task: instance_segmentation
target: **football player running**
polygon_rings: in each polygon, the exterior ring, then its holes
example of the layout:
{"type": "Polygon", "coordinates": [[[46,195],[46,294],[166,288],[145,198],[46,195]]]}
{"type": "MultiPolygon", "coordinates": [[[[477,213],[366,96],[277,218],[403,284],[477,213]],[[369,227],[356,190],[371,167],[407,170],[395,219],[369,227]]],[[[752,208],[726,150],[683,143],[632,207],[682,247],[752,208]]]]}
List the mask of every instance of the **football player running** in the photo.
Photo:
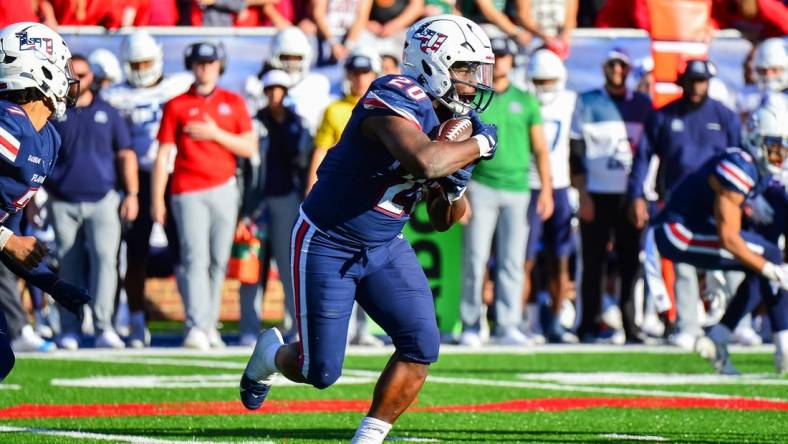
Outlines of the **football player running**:
{"type": "Polygon", "coordinates": [[[727,348],[733,330],[743,316],[757,307],[763,298],[774,330],[775,358],[778,373],[788,372],[788,264],[783,263],[783,253],[777,245],[753,231],[742,229],[742,207],[746,199],[753,199],[767,188],[772,177],[785,174],[788,155],[788,108],[782,96],[776,95],[752,113],[745,127],[744,136],[746,149],[731,148],[709,160],[680,184],[655,222],[655,239],[660,254],[675,262],[683,262],[708,270],[738,270],[747,272],[744,281],[740,284],[721,321],[696,342],[697,351],[712,362],[718,372],[724,374],[738,374],[730,359],[727,348]]]}
{"type": "Polygon", "coordinates": [[[484,110],[492,97],[492,67],[494,59],[489,40],[478,25],[460,16],[440,15],[421,20],[408,29],[404,51],[403,75],[388,75],[375,80],[356,106],[338,144],[330,150],[318,171],[318,180],[305,201],[292,231],[291,252],[292,281],[300,340],[285,346],[276,328],[261,333],[241,380],[241,399],[248,410],[260,408],[277,372],[292,380],[323,389],[336,382],[342,371],[349,317],[355,299],[392,339],[396,349],[377,382],[371,406],[352,439],[353,443],[381,443],[394,423],[416,397],[427,376],[429,364],[437,360],[440,340],[430,288],[415,253],[401,233],[414,205],[426,192],[432,225],[445,230],[463,214],[467,205],[463,193],[476,161],[493,157],[497,140],[496,127],[483,124],[475,114],[484,110]],[[468,116],[473,122],[473,137],[459,142],[433,141],[429,138],[442,122],[457,116],[468,116]]]}
{"type": "MultiPolygon", "coordinates": [[[[31,284],[50,294],[61,305],[78,316],[82,314],[83,307],[90,299],[86,291],[64,282],[42,262],[47,253],[45,248],[34,236],[21,236],[19,224],[25,207],[53,169],[60,146],[60,137],[48,120],[53,117],[58,118],[64,115],[67,107],[75,104],[79,89],[78,82],[71,74],[70,62],[71,54],[63,38],[47,26],[38,23],[22,22],[7,26],[0,31],[0,259],[11,271],[31,284]]],[[[5,317],[0,311],[0,380],[4,379],[14,366],[14,356],[10,346],[5,317]]]]}

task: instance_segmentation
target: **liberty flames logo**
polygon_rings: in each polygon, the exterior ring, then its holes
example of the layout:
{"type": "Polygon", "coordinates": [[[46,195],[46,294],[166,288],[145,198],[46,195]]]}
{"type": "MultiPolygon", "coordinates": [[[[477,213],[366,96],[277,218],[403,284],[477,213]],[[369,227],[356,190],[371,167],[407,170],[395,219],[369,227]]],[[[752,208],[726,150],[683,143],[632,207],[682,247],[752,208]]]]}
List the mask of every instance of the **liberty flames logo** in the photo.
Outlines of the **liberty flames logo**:
{"type": "Polygon", "coordinates": [[[24,30],[14,35],[19,39],[19,47],[20,51],[37,50],[44,52],[51,56],[53,53],[53,41],[51,38],[29,37],[26,30],[24,30]]]}
{"type": "Polygon", "coordinates": [[[447,38],[447,35],[435,31],[431,29],[421,29],[415,36],[415,38],[421,41],[420,47],[421,51],[428,54],[435,52],[440,48],[447,38]]]}

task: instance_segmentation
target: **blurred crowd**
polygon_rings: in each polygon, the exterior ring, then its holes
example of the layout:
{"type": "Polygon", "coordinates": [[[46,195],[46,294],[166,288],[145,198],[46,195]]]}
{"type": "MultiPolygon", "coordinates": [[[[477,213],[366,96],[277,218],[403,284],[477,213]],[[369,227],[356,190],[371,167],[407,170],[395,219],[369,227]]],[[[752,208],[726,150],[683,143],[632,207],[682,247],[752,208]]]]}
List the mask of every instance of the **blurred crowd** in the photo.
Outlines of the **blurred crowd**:
{"type": "MultiPolygon", "coordinates": [[[[0,8],[0,23],[36,19],[52,25],[153,26],[272,26],[278,29],[258,74],[248,77],[241,92],[217,87],[228,60],[222,44],[202,40],[187,47],[183,72],[164,73],[162,45],[146,30],[129,32],[118,56],[104,49],[73,57],[73,70],[81,85],[79,101],[56,126],[64,143],[55,169],[27,210],[27,231],[50,243],[51,260],[65,280],[86,286],[94,299],[83,320],[46,302],[48,298],[30,286],[34,320],[24,311],[15,276],[0,269],[0,299],[16,351],[73,350],[85,345],[114,348],[150,346],[144,287],[148,274],[175,275],[185,314],[183,346],[202,350],[225,347],[219,320],[223,284],[234,241],[251,237],[261,242],[259,271],[240,288],[240,345],[253,345],[260,330],[263,290],[273,262],[285,291],[284,332],[290,339],[296,333],[290,275],[290,228],[328,150],[337,142],[356,104],[375,77],[398,73],[404,32],[416,19],[428,14],[461,13],[483,23],[496,55],[493,78],[497,98],[481,118],[499,126],[499,156],[477,167],[468,191],[472,212],[464,223],[460,336],[445,339],[476,347],[489,343],[518,346],[545,343],[670,343],[687,349],[721,316],[740,275],[707,272],[682,265],[649,264],[649,221],[677,183],[700,164],[727,147],[741,145],[741,125],[766,94],[784,94],[788,83],[788,61],[784,36],[788,31],[787,7],[777,0],[713,1],[714,26],[743,29],[754,45],[742,64],[743,90],[718,92],[715,64],[708,60],[688,60],[678,74],[682,97],[656,111],[652,105],[654,63],[649,58],[633,59],[626,47],[614,46],[599,61],[599,87],[588,91],[568,91],[564,62],[571,48],[572,30],[578,26],[649,28],[643,0],[584,1],[570,0],[467,1],[427,0],[316,0],[308,4],[292,0],[115,1],[45,0],[29,2],[30,8],[0,8]],[[336,64],[345,75],[339,86],[311,67],[336,64]]],[[[734,334],[740,343],[753,346],[769,339],[768,319],[758,315],[744,319],[734,334]]],[[[348,342],[379,347],[386,339],[371,335],[362,309],[357,309],[348,342]]]]}

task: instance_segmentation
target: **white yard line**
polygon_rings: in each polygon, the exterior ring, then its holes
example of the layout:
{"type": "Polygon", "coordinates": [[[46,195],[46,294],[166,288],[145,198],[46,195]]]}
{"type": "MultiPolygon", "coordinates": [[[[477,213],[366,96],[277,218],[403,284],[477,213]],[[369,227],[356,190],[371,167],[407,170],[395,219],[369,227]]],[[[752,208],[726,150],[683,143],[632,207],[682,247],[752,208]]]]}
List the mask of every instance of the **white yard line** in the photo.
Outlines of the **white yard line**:
{"type": "MultiPolygon", "coordinates": [[[[149,389],[172,388],[237,388],[240,380],[240,372],[230,374],[204,375],[129,375],[107,376],[93,376],[81,378],[56,378],[51,381],[52,386],[69,387],[100,388],[116,389],[121,388],[149,389]]],[[[374,383],[377,377],[357,376],[341,376],[335,384],[341,385],[374,383]]],[[[280,375],[275,375],[274,386],[292,386],[303,385],[288,380],[280,375]]]]}
{"type": "Polygon", "coordinates": [[[0,390],[18,390],[22,387],[20,385],[14,384],[1,384],[0,382],[0,390]]]}
{"type": "Polygon", "coordinates": [[[657,373],[597,372],[585,372],[567,373],[555,372],[553,373],[526,373],[518,375],[519,380],[551,382],[563,384],[596,385],[652,385],[656,386],[677,385],[733,385],[744,384],[749,385],[788,386],[788,379],[778,377],[774,374],[749,374],[738,376],[730,376],[714,374],[691,374],[657,373]]]}
{"type": "Polygon", "coordinates": [[[598,435],[601,437],[604,438],[619,440],[634,441],[664,442],[669,440],[668,439],[660,436],[652,435],[640,435],[620,434],[613,433],[609,434],[598,435]]]}
{"type": "MultiPolygon", "coordinates": [[[[167,440],[142,436],[94,433],[65,430],[36,428],[0,426],[0,433],[22,433],[38,435],[46,435],[72,438],[80,440],[90,439],[98,441],[106,441],[136,444],[171,444],[188,443],[211,444],[225,444],[228,442],[206,441],[193,439],[189,440],[167,440]]],[[[273,444],[273,441],[253,441],[258,444],[273,444]]],[[[240,444],[235,441],[234,444],[240,444]]]]}

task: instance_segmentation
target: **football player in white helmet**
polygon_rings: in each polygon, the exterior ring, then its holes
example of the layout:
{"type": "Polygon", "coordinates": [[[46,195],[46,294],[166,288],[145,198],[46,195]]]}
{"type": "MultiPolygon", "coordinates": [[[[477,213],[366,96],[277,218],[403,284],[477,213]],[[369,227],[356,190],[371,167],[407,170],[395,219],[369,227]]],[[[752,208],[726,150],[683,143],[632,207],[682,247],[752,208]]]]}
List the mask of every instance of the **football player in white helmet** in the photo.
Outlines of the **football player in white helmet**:
{"type": "Polygon", "coordinates": [[[758,46],[755,52],[753,62],[755,73],[756,82],[762,91],[780,92],[788,89],[788,54],[786,50],[786,46],[785,39],[781,37],[766,39],[758,46]]]}
{"type": "Polygon", "coordinates": [[[100,89],[118,84],[123,79],[120,63],[115,55],[110,51],[103,48],[99,48],[90,53],[88,57],[88,62],[93,73],[94,77],[94,83],[98,85],[100,89]]]}
{"type": "MultiPolygon", "coordinates": [[[[22,22],[6,26],[0,30],[0,259],[9,270],[29,283],[52,295],[63,307],[76,314],[82,313],[83,305],[90,300],[86,291],[61,281],[45,264],[46,248],[34,236],[20,236],[20,223],[24,209],[53,170],[60,146],[60,138],[48,119],[63,117],[67,106],[73,106],[79,94],[79,83],[72,75],[70,65],[71,53],[63,38],[49,27],[38,23],[22,22]]],[[[4,314],[0,311],[0,381],[10,372],[14,364],[14,356],[10,345],[8,328],[4,314]]]]}
{"type": "MultiPolygon", "coordinates": [[[[578,94],[565,88],[567,75],[566,69],[560,57],[551,50],[543,48],[537,50],[531,55],[526,72],[526,83],[540,103],[544,131],[550,155],[550,164],[554,206],[553,216],[543,221],[531,207],[528,213],[529,230],[525,268],[526,276],[531,276],[537,264],[538,244],[542,245],[548,279],[547,285],[552,301],[552,315],[545,326],[544,331],[552,342],[577,342],[577,338],[566,330],[573,325],[561,325],[560,318],[562,309],[574,309],[570,301],[564,302],[569,290],[569,258],[572,249],[573,239],[571,227],[572,213],[570,202],[569,145],[569,130],[578,94]]],[[[526,304],[527,333],[531,336],[532,342],[538,343],[544,340],[539,330],[540,308],[536,297],[530,297],[540,289],[532,291],[530,278],[525,278],[523,290],[523,299],[526,304]]],[[[532,194],[537,195],[542,187],[537,168],[530,168],[529,182],[532,194]]]]}
{"type": "Polygon", "coordinates": [[[393,424],[415,399],[427,377],[429,365],[438,359],[440,339],[431,290],[414,251],[400,233],[415,203],[429,190],[430,220],[437,229],[446,230],[462,216],[467,208],[463,191],[478,160],[493,157],[497,140],[495,126],[482,123],[474,113],[470,113],[472,136],[464,141],[430,140],[431,136],[457,112],[463,114],[484,108],[475,99],[477,89],[492,89],[489,75],[494,58],[489,40],[479,26],[464,17],[444,15],[424,19],[409,29],[404,59],[406,74],[380,77],[373,82],[354,109],[338,143],[327,154],[319,170],[318,179],[302,206],[292,233],[291,251],[293,292],[299,308],[298,340],[285,345],[277,329],[268,329],[259,336],[240,383],[240,396],[247,410],[260,409],[270,389],[276,372],[293,381],[324,388],[334,384],[341,375],[349,317],[356,298],[391,336],[395,349],[376,385],[371,406],[352,439],[351,443],[382,443],[393,424]],[[339,257],[352,251],[354,256],[339,257]]]}
{"type": "MultiPolygon", "coordinates": [[[[139,164],[139,215],[125,234],[127,261],[126,273],[123,283],[126,293],[128,308],[121,302],[118,308],[119,317],[116,328],[120,331],[125,331],[130,327],[129,347],[140,348],[149,344],[149,337],[144,314],[144,287],[151,234],[154,226],[150,213],[150,194],[151,170],[158,151],[158,142],[156,138],[159,128],[164,104],[187,90],[193,82],[193,76],[189,71],[163,75],[162,46],[147,31],[135,31],[122,42],[121,58],[127,81],[101,90],[102,97],[117,109],[126,120],[131,132],[133,145],[139,164]],[[122,313],[129,313],[128,326],[122,325],[126,318],[122,313]]],[[[178,246],[174,223],[164,227],[156,226],[155,237],[163,239],[162,230],[166,233],[167,244],[173,253],[178,246]]]]}
{"type": "Polygon", "coordinates": [[[753,112],[743,129],[743,143],[758,161],[759,166],[764,173],[779,177],[783,174],[788,166],[785,162],[788,158],[788,100],[783,94],[769,94],[764,100],[760,107],[753,112]]]}

